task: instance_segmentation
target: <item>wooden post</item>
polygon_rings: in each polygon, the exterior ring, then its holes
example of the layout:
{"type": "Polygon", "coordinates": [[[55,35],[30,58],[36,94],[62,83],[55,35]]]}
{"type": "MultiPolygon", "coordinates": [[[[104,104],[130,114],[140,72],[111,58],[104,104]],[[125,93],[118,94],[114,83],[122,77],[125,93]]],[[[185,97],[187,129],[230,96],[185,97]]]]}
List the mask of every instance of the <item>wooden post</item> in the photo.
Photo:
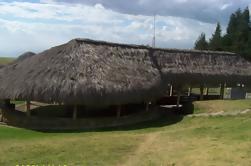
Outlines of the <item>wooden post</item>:
{"type": "Polygon", "coordinates": [[[5,99],[4,102],[4,107],[9,107],[10,103],[10,99],[5,99]]]}
{"type": "Polygon", "coordinates": [[[209,94],[209,88],[207,86],[206,91],[206,96],[210,95],[209,94]]]}
{"type": "Polygon", "coordinates": [[[200,85],[200,100],[203,100],[203,98],[204,92],[203,94],[204,90],[204,85],[200,85]]]}
{"type": "Polygon", "coordinates": [[[149,102],[146,102],[146,111],[149,111],[149,102]]]}
{"type": "Polygon", "coordinates": [[[77,118],[77,105],[74,105],[73,114],[73,120],[76,120],[77,118]]]}
{"type": "Polygon", "coordinates": [[[170,83],[170,87],[169,96],[172,96],[173,94],[173,87],[170,83]]]}
{"type": "Polygon", "coordinates": [[[121,115],[121,106],[119,105],[117,109],[117,117],[118,119],[121,115]]]}
{"type": "Polygon", "coordinates": [[[0,122],[3,122],[3,114],[1,109],[0,112],[0,122]]]}
{"type": "Polygon", "coordinates": [[[178,91],[177,94],[177,105],[176,103],[177,108],[179,108],[181,95],[180,91],[178,91]]]}
{"type": "Polygon", "coordinates": [[[224,100],[222,99],[224,99],[224,95],[225,83],[221,83],[220,88],[220,99],[224,100]]]}
{"type": "Polygon", "coordinates": [[[188,89],[188,96],[192,96],[191,95],[192,88],[190,86],[188,89]]]}
{"type": "MultiPolygon", "coordinates": [[[[10,99],[5,99],[1,101],[0,100],[0,104],[2,108],[3,109],[6,111],[9,111],[10,103],[10,99]]],[[[0,118],[0,122],[4,121],[3,112],[3,110],[2,111],[0,107],[0,114],[1,114],[0,118]]]]}
{"type": "Polygon", "coordinates": [[[30,105],[31,105],[29,100],[27,100],[26,103],[26,114],[27,116],[31,116],[30,105]]]}

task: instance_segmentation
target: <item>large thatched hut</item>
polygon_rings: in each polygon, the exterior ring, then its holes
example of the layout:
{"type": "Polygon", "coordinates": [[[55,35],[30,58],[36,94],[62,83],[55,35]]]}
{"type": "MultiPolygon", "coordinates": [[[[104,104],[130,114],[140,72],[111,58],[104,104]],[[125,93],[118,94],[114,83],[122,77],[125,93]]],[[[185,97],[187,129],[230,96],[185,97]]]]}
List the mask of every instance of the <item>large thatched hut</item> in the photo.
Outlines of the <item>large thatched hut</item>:
{"type": "Polygon", "coordinates": [[[144,46],[120,44],[84,39],[74,39],[67,43],[50,49],[38,54],[9,65],[0,71],[0,99],[11,99],[27,101],[27,110],[29,110],[29,105],[30,101],[37,101],[45,103],[58,103],[74,106],[73,113],[74,120],[76,118],[77,106],[80,105],[87,107],[100,107],[117,106],[119,112],[122,105],[137,103],[146,103],[155,100],[163,95],[170,84],[177,88],[188,86],[199,86],[204,85],[211,86],[221,84],[231,84],[242,83],[248,86],[251,85],[251,63],[240,57],[232,53],[188,50],[164,49],[154,48],[144,46]]]}
{"type": "Polygon", "coordinates": [[[50,103],[56,102],[70,104],[97,105],[101,106],[112,105],[118,105],[145,100],[149,100],[159,94],[163,87],[159,71],[154,62],[149,54],[148,49],[138,46],[131,46],[85,40],[75,39],[66,44],[52,48],[34,56],[17,63],[10,65],[2,70],[0,90],[0,98],[8,98],[22,100],[32,100],[50,103]]]}

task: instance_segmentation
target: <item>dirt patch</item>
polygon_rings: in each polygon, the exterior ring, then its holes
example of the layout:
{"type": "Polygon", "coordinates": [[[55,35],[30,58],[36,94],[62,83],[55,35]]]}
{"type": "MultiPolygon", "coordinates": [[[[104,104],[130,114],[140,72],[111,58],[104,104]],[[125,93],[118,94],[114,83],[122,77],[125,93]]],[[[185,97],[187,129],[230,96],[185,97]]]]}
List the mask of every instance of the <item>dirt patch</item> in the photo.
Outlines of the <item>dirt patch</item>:
{"type": "Polygon", "coordinates": [[[161,132],[155,132],[153,133],[152,133],[145,135],[144,141],[140,144],[133,154],[132,154],[127,158],[126,162],[122,164],[118,164],[118,166],[126,166],[135,165],[132,163],[137,163],[137,159],[138,161],[141,157],[140,156],[151,147],[154,142],[158,137],[160,133],[161,132]]]}
{"type": "Polygon", "coordinates": [[[200,113],[196,114],[188,115],[188,117],[203,117],[218,116],[234,116],[246,114],[250,112],[251,112],[251,109],[244,109],[246,110],[236,111],[226,112],[222,111],[211,113],[200,113]]]}

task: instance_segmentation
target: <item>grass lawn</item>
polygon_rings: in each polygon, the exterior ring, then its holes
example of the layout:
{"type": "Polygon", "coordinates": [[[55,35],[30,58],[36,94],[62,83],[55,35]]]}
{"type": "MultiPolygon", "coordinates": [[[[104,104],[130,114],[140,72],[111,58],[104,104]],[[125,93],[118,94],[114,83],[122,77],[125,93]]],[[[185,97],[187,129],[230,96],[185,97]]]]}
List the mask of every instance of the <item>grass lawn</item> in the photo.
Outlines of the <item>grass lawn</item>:
{"type": "Polygon", "coordinates": [[[251,99],[246,99],[248,100],[224,100],[204,101],[198,101],[194,102],[194,104],[195,110],[194,108],[195,113],[201,113],[210,112],[208,113],[216,112],[225,111],[223,112],[232,111],[241,111],[247,109],[251,109],[251,99]]]}
{"type": "MultiPolygon", "coordinates": [[[[159,121],[137,125],[125,128],[103,131],[91,131],[71,133],[46,133],[4,126],[0,126],[0,165],[7,166],[22,164],[41,164],[90,165],[123,165],[127,166],[156,165],[173,165],[177,166],[190,165],[198,166],[205,165],[234,165],[251,165],[251,113],[246,115],[209,117],[185,117],[180,121],[167,125],[166,118],[159,121]]],[[[246,101],[233,101],[235,106],[243,102],[248,104],[250,100],[246,101]]],[[[218,106],[223,103],[221,107],[230,105],[218,100],[218,106]]],[[[206,112],[204,106],[201,112],[206,112]]],[[[212,105],[216,101],[210,101],[212,105]]],[[[198,110],[201,108],[196,106],[198,110]]]]}

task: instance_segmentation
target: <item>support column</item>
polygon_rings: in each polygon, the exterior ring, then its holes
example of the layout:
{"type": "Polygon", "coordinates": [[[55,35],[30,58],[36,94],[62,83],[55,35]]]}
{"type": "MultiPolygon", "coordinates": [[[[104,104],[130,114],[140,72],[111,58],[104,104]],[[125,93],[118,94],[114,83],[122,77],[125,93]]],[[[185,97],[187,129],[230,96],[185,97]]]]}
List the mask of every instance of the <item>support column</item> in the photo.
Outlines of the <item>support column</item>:
{"type": "Polygon", "coordinates": [[[0,100],[0,105],[5,108],[9,108],[10,106],[10,99],[5,99],[1,101],[0,100]]]}
{"type": "Polygon", "coordinates": [[[121,115],[121,106],[119,105],[117,109],[117,117],[118,119],[121,115]]]}
{"type": "MultiPolygon", "coordinates": [[[[3,109],[4,109],[4,111],[8,111],[9,111],[10,107],[10,99],[3,99],[5,100],[1,100],[0,103],[0,104],[2,108],[3,109]]],[[[1,110],[1,107],[0,109],[1,113],[0,120],[0,122],[4,121],[3,113],[3,110],[1,110]]]]}
{"type": "Polygon", "coordinates": [[[192,88],[193,87],[189,87],[188,90],[188,96],[191,96],[192,88]]]}
{"type": "Polygon", "coordinates": [[[26,114],[27,116],[31,116],[30,105],[31,105],[29,100],[27,100],[26,103],[26,114]]]}
{"type": "Polygon", "coordinates": [[[0,112],[0,122],[3,122],[3,114],[1,109],[0,112]]]}
{"type": "Polygon", "coordinates": [[[4,102],[4,107],[9,107],[10,103],[10,99],[5,99],[4,102]]]}
{"type": "Polygon", "coordinates": [[[77,118],[77,105],[74,105],[73,114],[73,120],[76,120],[77,118]]]}
{"type": "Polygon", "coordinates": [[[173,94],[173,88],[172,84],[170,84],[170,89],[169,94],[170,98],[173,94]]]}
{"type": "Polygon", "coordinates": [[[225,83],[222,83],[220,86],[220,99],[224,100],[222,99],[224,99],[224,95],[225,83]]]}
{"type": "Polygon", "coordinates": [[[149,102],[146,102],[146,111],[149,111],[149,102]]]}
{"type": "Polygon", "coordinates": [[[206,96],[210,95],[209,94],[209,88],[207,86],[206,91],[206,96]]]}
{"type": "Polygon", "coordinates": [[[204,90],[204,85],[200,85],[200,100],[203,100],[203,98],[204,92],[203,94],[204,90]]]}
{"type": "Polygon", "coordinates": [[[178,109],[180,104],[181,93],[179,90],[177,93],[177,102],[176,105],[178,109]]]}

